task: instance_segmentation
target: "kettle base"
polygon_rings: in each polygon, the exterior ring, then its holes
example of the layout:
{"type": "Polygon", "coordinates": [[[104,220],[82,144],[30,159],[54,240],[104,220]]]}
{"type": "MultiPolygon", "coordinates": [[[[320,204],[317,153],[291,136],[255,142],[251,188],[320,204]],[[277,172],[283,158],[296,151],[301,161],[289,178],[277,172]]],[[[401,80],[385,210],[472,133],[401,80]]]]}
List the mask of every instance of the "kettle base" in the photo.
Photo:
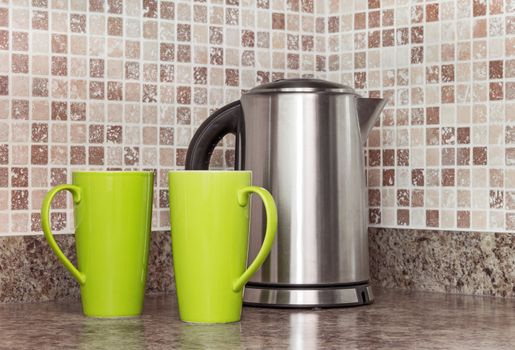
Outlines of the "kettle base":
{"type": "Polygon", "coordinates": [[[281,286],[256,284],[248,283],[245,288],[243,302],[247,306],[253,306],[279,308],[318,308],[343,307],[365,305],[373,303],[374,299],[371,287],[368,282],[364,283],[349,285],[337,285],[309,287],[281,286]]]}

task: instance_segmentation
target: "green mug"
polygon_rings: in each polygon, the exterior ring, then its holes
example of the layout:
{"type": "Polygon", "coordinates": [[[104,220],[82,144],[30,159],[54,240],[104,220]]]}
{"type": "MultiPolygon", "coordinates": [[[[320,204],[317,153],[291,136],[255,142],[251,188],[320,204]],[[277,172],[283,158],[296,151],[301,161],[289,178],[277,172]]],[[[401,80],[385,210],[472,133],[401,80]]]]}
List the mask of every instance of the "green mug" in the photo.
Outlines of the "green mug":
{"type": "Polygon", "coordinates": [[[66,184],[54,187],[45,196],[41,210],[42,227],[46,240],[58,258],[80,284],[83,309],[85,315],[93,317],[115,317],[138,316],[142,311],[146,280],[151,226],[154,173],[143,172],[73,172],[72,185],[66,184]],[[78,267],[74,266],[61,250],[54,239],[49,222],[49,213],[52,200],[57,193],[66,189],[73,195],[74,209],[76,249],[78,267]]]}
{"type": "Polygon", "coordinates": [[[248,171],[170,171],[169,176],[170,205],[173,259],[179,311],[181,320],[194,323],[225,323],[239,321],[241,316],[243,289],[244,285],[259,268],[270,252],[277,227],[277,212],[275,203],[270,193],[263,188],[251,186],[252,173],[248,171]],[[249,198],[252,192],[260,196],[264,204],[267,222],[263,244],[254,261],[246,268],[248,249],[249,215],[249,198]]]}

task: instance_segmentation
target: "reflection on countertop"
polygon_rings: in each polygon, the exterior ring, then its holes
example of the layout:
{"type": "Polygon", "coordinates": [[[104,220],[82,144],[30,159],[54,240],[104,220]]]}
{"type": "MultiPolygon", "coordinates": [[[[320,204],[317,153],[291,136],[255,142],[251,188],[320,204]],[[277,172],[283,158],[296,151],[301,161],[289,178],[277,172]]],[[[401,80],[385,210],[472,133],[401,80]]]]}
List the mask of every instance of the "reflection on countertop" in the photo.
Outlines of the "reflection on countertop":
{"type": "Polygon", "coordinates": [[[369,306],[349,308],[304,310],[254,308],[244,307],[241,323],[214,325],[187,324],[180,321],[174,295],[151,297],[146,298],[144,314],[140,318],[117,319],[94,319],[83,317],[80,303],[0,304],[0,349],[128,349],[318,349],[513,349],[515,345],[515,299],[508,299],[388,290],[376,291],[376,303],[369,306]]]}

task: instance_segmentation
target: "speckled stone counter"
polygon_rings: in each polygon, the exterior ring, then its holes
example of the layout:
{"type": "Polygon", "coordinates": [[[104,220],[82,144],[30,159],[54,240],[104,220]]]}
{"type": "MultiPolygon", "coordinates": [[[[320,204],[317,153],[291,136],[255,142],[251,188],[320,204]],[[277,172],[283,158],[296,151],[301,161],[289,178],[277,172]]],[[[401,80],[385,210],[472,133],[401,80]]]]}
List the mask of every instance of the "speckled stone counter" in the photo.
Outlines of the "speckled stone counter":
{"type": "Polygon", "coordinates": [[[241,323],[220,325],[194,325],[180,322],[174,295],[147,297],[143,317],[128,319],[92,319],[82,316],[80,303],[76,302],[61,303],[53,302],[34,304],[0,304],[0,349],[13,349],[170,349],[358,349],[513,349],[515,342],[515,300],[510,298],[498,298],[450,295],[434,293],[393,290],[376,291],[376,303],[369,306],[349,308],[314,310],[303,310],[244,308],[241,323]]]}

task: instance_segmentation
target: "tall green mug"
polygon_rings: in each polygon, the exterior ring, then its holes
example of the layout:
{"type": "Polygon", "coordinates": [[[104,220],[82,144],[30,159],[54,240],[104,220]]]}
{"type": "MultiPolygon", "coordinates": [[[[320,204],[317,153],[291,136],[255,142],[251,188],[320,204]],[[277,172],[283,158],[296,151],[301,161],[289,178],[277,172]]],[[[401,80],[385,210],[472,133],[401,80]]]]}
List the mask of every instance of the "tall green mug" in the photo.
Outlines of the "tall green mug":
{"type": "Polygon", "coordinates": [[[179,311],[181,320],[194,323],[225,323],[239,321],[241,316],[243,289],[244,285],[259,268],[270,252],[277,227],[277,212],[275,203],[270,193],[261,187],[252,186],[251,171],[170,171],[169,176],[170,206],[173,259],[179,311]],[[263,201],[267,218],[265,237],[261,248],[253,262],[247,267],[249,224],[249,200],[252,193],[257,194],[263,201]]]}
{"type": "Polygon", "coordinates": [[[139,315],[142,310],[146,280],[152,213],[153,186],[154,176],[152,172],[73,172],[72,183],[54,187],[47,194],[43,202],[41,212],[42,227],[46,240],[58,258],[80,284],[83,310],[85,315],[93,317],[122,317],[139,315]],[[49,219],[50,206],[55,195],[64,189],[73,195],[77,262],[77,267],[66,257],[57,244],[53,236],[49,219]]]}

